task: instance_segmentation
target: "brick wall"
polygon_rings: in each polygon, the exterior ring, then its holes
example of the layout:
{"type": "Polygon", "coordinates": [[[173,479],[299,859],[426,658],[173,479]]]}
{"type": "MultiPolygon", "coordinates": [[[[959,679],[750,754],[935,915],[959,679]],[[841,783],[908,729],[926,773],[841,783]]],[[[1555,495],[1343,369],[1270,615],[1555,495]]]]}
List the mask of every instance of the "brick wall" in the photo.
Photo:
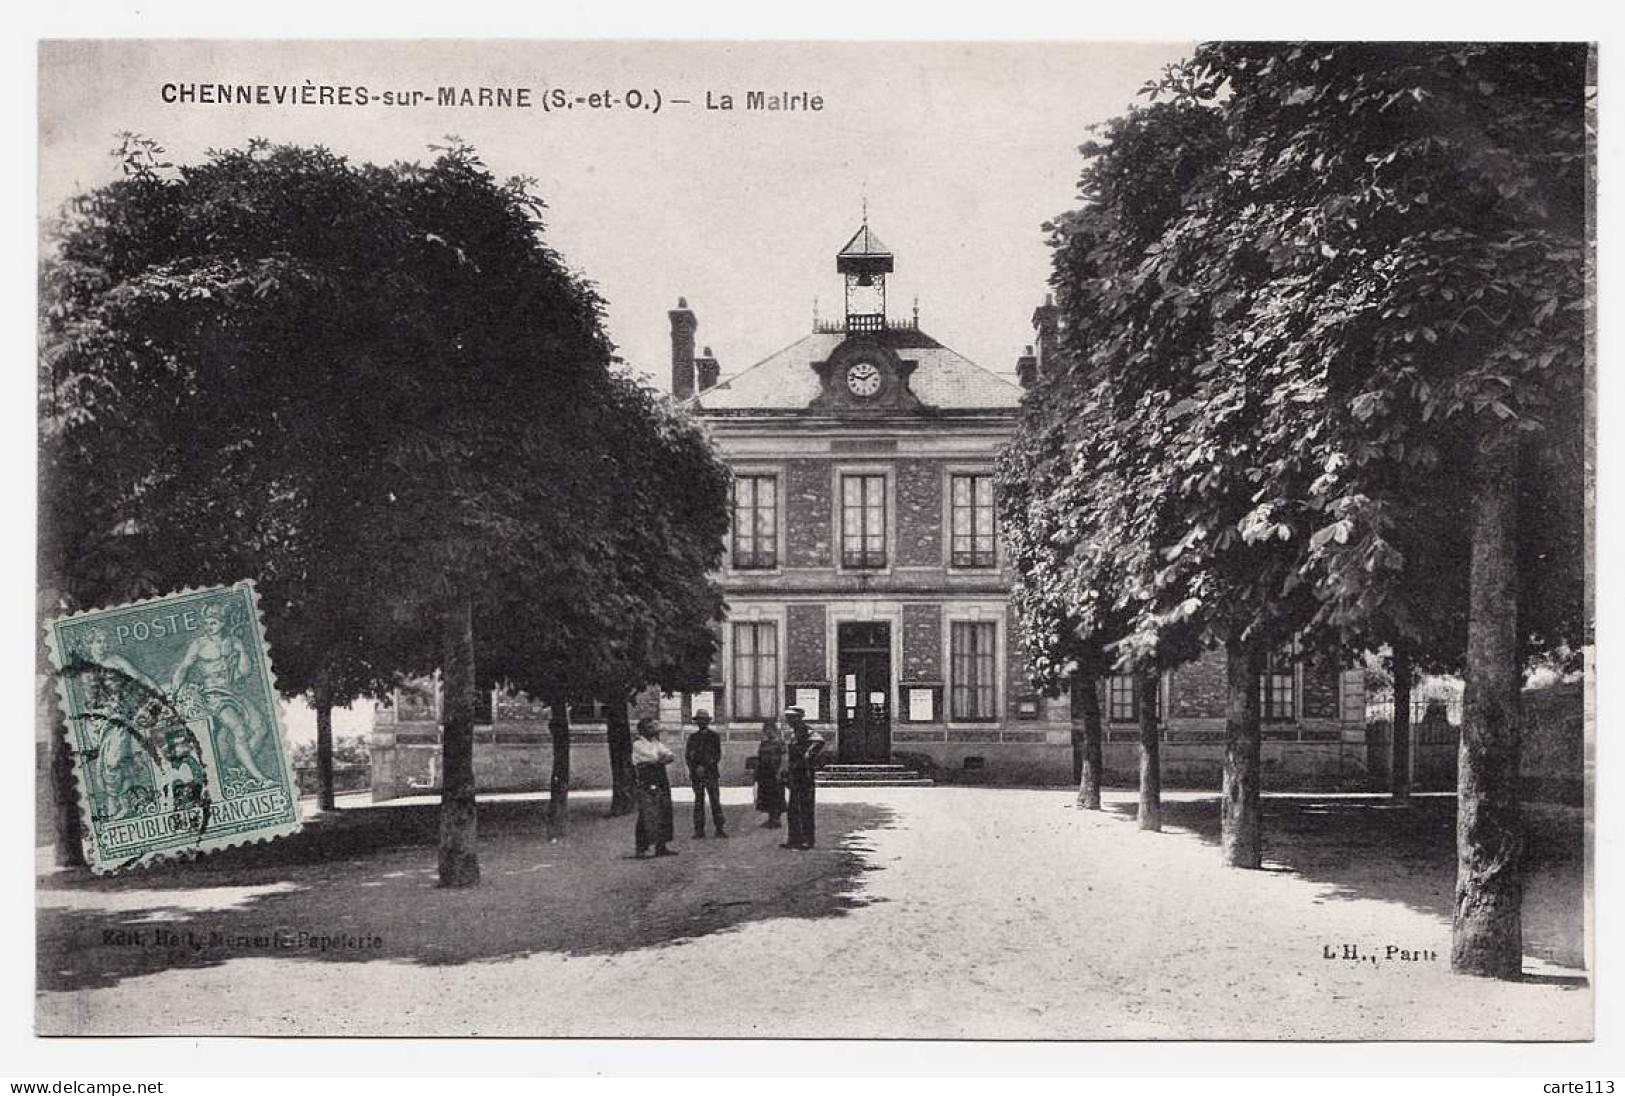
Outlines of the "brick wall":
{"type": "Polygon", "coordinates": [[[826,460],[803,459],[789,461],[786,466],[786,523],[785,538],[787,562],[792,566],[829,566],[832,562],[832,540],[833,518],[831,494],[831,463],[826,460]]]}
{"type": "Polygon", "coordinates": [[[942,610],[938,604],[904,604],[903,609],[903,664],[901,678],[903,682],[928,682],[939,683],[944,681],[942,646],[942,610]]]}
{"type": "Polygon", "coordinates": [[[942,519],[942,462],[923,460],[901,460],[896,465],[897,488],[897,562],[901,565],[941,566],[944,558],[942,519]]]}
{"type": "Polygon", "coordinates": [[[785,680],[789,682],[819,682],[827,680],[826,631],[826,607],[821,604],[791,604],[787,610],[787,638],[785,672],[785,680]]]}
{"type": "Polygon", "coordinates": [[[1208,650],[1197,660],[1173,672],[1170,693],[1170,718],[1224,718],[1226,702],[1226,660],[1223,650],[1208,650]]]}

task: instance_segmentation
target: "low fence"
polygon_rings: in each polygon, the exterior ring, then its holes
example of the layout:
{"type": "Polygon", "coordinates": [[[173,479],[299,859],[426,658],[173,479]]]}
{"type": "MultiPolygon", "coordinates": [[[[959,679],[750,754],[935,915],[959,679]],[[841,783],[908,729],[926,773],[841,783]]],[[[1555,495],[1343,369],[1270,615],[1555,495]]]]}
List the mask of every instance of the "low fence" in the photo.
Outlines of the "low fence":
{"type": "MultiPolygon", "coordinates": [[[[339,794],[360,791],[369,791],[371,787],[371,764],[351,764],[334,764],[334,791],[339,794]]],[[[318,793],[320,785],[318,770],[314,764],[294,766],[295,776],[301,796],[313,796],[318,793]]]]}

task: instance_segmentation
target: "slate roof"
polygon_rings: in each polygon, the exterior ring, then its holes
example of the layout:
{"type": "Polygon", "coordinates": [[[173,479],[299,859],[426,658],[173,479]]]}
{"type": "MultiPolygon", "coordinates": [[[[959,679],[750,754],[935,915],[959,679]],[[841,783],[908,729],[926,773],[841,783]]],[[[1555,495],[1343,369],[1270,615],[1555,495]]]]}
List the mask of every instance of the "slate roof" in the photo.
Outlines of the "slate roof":
{"type": "MultiPolygon", "coordinates": [[[[722,379],[717,385],[696,395],[687,405],[698,411],[803,410],[820,394],[820,380],[810,363],[826,360],[847,337],[844,332],[818,332],[808,335],[744,371],[722,379]]],[[[905,359],[919,362],[909,381],[909,387],[928,408],[946,410],[979,410],[1017,408],[1023,392],[1016,384],[976,364],[918,330],[889,330],[880,336],[905,359]]]]}
{"type": "Polygon", "coordinates": [[[858,257],[891,256],[891,252],[880,240],[865,223],[839,252],[837,258],[852,256],[858,257]]]}

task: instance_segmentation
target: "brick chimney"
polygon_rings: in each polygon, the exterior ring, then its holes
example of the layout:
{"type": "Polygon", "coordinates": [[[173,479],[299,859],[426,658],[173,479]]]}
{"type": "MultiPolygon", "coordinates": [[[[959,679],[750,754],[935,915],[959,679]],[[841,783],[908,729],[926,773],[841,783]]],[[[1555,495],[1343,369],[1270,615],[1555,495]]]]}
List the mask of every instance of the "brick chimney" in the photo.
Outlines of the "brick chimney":
{"type": "Polygon", "coordinates": [[[697,391],[702,392],[715,386],[719,378],[719,364],[710,347],[706,345],[701,356],[695,359],[694,364],[697,391]]]}
{"type": "Polygon", "coordinates": [[[1022,388],[1031,388],[1037,379],[1038,373],[1038,360],[1034,353],[1033,345],[1027,345],[1024,354],[1018,358],[1016,365],[1017,378],[1022,388]]]}
{"type": "Polygon", "coordinates": [[[686,298],[680,297],[676,309],[668,311],[671,330],[672,360],[671,386],[673,398],[680,401],[690,398],[695,393],[695,334],[697,327],[697,318],[687,305],[686,298]]]}
{"type": "Polygon", "coordinates": [[[1060,310],[1053,302],[1053,295],[1046,294],[1043,304],[1035,310],[1032,320],[1036,335],[1036,353],[1035,376],[1046,374],[1053,368],[1055,356],[1059,351],[1060,310]]]}

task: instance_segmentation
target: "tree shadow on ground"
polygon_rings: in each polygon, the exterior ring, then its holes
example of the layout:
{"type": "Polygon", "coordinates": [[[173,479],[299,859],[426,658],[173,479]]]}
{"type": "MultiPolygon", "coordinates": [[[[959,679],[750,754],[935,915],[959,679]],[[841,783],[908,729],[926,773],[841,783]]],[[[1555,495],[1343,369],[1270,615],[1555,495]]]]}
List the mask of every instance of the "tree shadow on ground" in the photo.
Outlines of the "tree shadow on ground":
{"type": "Polygon", "coordinates": [[[290,838],[108,878],[64,870],[39,880],[37,989],[43,992],[99,988],[160,971],[204,968],[247,956],[342,962],[379,960],[440,965],[512,959],[539,953],[606,955],[679,944],[764,919],[838,917],[877,900],[863,893],[862,874],[880,869],[869,862],[867,832],[891,826],[891,810],[867,803],[822,803],[818,810],[819,848],[806,852],[780,849],[785,830],[760,830],[746,810],[737,810],[733,838],[674,842],[676,858],[632,858],[632,819],[574,816],[569,837],[550,843],[543,802],[482,804],[479,812],[481,883],[456,891],[436,886],[437,806],[372,807],[333,813],[290,838]]]}
{"type": "MultiPolygon", "coordinates": [[[[1404,804],[1387,797],[1266,797],[1262,800],[1265,870],[1283,870],[1329,886],[1317,902],[1370,899],[1395,902],[1449,921],[1454,908],[1456,802],[1453,797],[1417,797],[1404,804]]],[[[1584,876],[1584,834],[1577,811],[1526,808],[1524,953],[1567,967],[1583,968],[1584,876]]],[[[1163,825],[1190,830],[1209,845],[1220,842],[1220,805],[1217,797],[1163,802],[1163,825]]],[[[1110,810],[1132,819],[1138,808],[1132,802],[1112,804],[1110,810]]]]}

